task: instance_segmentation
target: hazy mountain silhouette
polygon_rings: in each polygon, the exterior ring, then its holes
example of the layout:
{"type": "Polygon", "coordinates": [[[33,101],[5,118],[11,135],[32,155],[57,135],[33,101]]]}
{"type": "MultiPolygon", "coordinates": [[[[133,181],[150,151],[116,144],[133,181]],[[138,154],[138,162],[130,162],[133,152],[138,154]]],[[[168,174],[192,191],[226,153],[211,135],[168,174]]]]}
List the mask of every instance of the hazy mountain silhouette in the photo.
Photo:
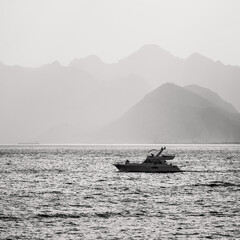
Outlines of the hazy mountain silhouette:
{"type": "Polygon", "coordinates": [[[225,142],[240,142],[240,114],[236,113],[231,113],[223,108],[226,106],[224,101],[219,98],[217,104],[209,98],[205,98],[200,95],[174,84],[167,83],[158,88],[147,95],[137,104],[119,119],[100,133],[101,138],[107,142],[130,143],[202,143],[225,142]],[[223,103],[222,105],[218,103],[223,103]]]}
{"type": "Polygon", "coordinates": [[[195,84],[212,90],[216,92],[228,102],[232,103],[240,111],[240,97],[239,93],[240,85],[240,67],[235,66],[225,65],[218,61],[216,62],[197,53],[194,53],[186,59],[182,59],[175,56],[164,50],[157,45],[146,45],[134,53],[114,64],[106,64],[96,57],[90,57],[78,60],[74,60],[71,64],[87,71],[96,76],[100,76],[104,79],[112,79],[112,78],[128,76],[129,74],[133,74],[141,76],[152,86],[152,90],[157,87],[166,82],[173,82],[181,86],[192,84],[195,84]]]}
{"type": "Polygon", "coordinates": [[[146,45],[134,53],[116,63],[111,64],[107,64],[101,61],[98,57],[94,56],[90,56],[82,59],[76,59],[71,62],[70,66],[78,67],[87,71],[96,76],[106,80],[111,80],[115,78],[124,77],[128,76],[133,74],[142,76],[152,87],[152,89],[160,85],[162,81],[165,82],[164,79],[167,75],[172,72],[175,62],[179,62],[181,65],[181,59],[175,57],[166,51],[162,49],[156,45],[146,45]]]}
{"type": "Polygon", "coordinates": [[[134,75],[129,75],[124,78],[113,79],[112,81],[102,81],[86,71],[75,67],[66,67],[62,66],[57,62],[36,68],[27,68],[16,66],[12,67],[6,66],[0,70],[0,110],[1,114],[0,137],[0,143],[5,143],[28,142],[32,139],[42,135],[42,134],[50,129],[58,128],[60,132],[67,132],[61,130],[60,126],[64,126],[68,125],[81,131],[106,124],[123,114],[128,108],[138,102],[149,88],[142,77],[134,75]]]}
{"type": "Polygon", "coordinates": [[[185,86],[185,88],[205,98],[211,102],[217,105],[218,107],[231,113],[238,113],[238,112],[234,107],[233,105],[223,100],[219,95],[212,91],[206,88],[201,87],[197,85],[187,85],[189,86],[185,86]]]}
{"type": "MultiPolygon", "coordinates": [[[[75,59],[65,68],[58,61],[35,68],[29,68],[17,66],[8,66],[0,62],[0,110],[1,114],[0,137],[0,143],[7,143],[26,142],[38,138],[44,141],[49,141],[53,143],[63,141],[64,136],[74,142],[91,140],[91,134],[86,134],[94,131],[101,126],[108,124],[116,119],[142,99],[143,96],[166,82],[173,82],[181,86],[192,84],[201,86],[188,86],[184,89],[214,104],[214,108],[223,113],[232,113],[225,118],[235,121],[236,109],[240,110],[240,97],[239,93],[240,85],[240,67],[228,66],[211,60],[197,53],[192,54],[188,59],[182,59],[174,56],[156,45],[148,45],[116,63],[106,64],[96,56],[91,56],[81,59],[75,59]],[[70,138],[75,130],[75,138],[70,138]]],[[[195,111],[194,106],[191,110],[194,117],[195,111]]],[[[171,94],[166,96],[167,99],[172,98],[171,94]]],[[[194,139],[190,135],[188,139],[194,139]]]]}

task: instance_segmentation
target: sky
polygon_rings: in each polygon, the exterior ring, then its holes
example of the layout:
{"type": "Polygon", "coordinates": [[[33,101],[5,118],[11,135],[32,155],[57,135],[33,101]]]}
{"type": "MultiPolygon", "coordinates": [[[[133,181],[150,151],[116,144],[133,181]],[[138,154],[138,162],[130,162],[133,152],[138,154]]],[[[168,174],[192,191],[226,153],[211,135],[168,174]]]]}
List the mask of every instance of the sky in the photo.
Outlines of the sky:
{"type": "Polygon", "coordinates": [[[8,65],[17,65],[33,67],[57,61],[64,65],[68,65],[74,58],[81,58],[91,55],[97,55],[106,63],[116,62],[134,52],[144,45],[151,44],[156,44],[176,56],[185,58],[193,53],[197,52],[214,60],[219,60],[223,63],[240,66],[240,0],[126,0],[0,0],[0,61],[8,65]]]}

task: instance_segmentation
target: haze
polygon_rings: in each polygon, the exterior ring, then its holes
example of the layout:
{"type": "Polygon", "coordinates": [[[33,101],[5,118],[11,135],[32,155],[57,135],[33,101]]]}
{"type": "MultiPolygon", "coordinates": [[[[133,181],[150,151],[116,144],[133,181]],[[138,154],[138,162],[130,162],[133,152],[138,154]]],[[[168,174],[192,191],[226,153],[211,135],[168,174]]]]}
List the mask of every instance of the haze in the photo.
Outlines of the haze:
{"type": "Polygon", "coordinates": [[[198,52],[215,60],[221,60],[223,63],[240,66],[240,50],[239,46],[240,38],[239,30],[240,26],[240,1],[228,0],[210,0],[195,1],[189,0],[175,1],[145,0],[147,1],[131,0],[114,1],[110,0],[88,0],[84,1],[78,0],[38,0],[34,1],[30,0],[1,0],[0,5],[0,60],[8,65],[37,66],[59,60],[61,64],[68,65],[73,58],[81,58],[93,54],[97,55],[107,62],[115,62],[147,44],[156,44],[176,55],[185,58],[194,52],[198,52]]]}

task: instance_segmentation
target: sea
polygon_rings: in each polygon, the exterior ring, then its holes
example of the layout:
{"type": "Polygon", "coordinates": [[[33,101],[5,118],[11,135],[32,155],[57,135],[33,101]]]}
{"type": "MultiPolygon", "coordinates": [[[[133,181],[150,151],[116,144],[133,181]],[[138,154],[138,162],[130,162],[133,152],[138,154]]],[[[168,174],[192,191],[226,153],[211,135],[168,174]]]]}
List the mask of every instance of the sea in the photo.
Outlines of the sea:
{"type": "Polygon", "coordinates": [[[0,239],[116,239],[240,239],[240,145],[234,144],[220,145],[216,144],[206,145],[165,145],[167,148],[166,153],[177,155],[170,163],[180,167],[181,173],[127,173],[119,172],[113,164],[119,162],[123,162],[127,159],[131,162],[142,162],[150,149],[160,149],[161,145],[30,145],[25,144],[21,145],[0,145],[0,239]]]}

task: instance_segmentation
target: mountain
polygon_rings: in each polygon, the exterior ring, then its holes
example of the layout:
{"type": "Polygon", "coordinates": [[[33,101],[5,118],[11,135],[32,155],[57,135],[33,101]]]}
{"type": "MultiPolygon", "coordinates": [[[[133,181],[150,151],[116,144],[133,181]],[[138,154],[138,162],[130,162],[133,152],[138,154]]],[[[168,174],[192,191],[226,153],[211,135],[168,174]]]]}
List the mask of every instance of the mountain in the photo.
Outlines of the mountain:
{"type": "Polygon", "coordinates": [[[141,76],[151,85],[153,89],[160,85],[162,81],[165,82],[164,78],[170,73],[177,63],[181,64],[181,59],[174,56],[157,45],[146,45],[141,48],[137,51],[116,63],[108,64],[103,62],[96,56],[91,56],[81,59],[76,59],[71,62],[69,66],[78,67],[87,71],[93,75],[105,80],[110,80],[121,77],[125,77],[131,75],[136,75],[141,76]]]}
{"type": "MultiPolygon", "coordinates": [[[[66,124],[73,129],[78,129],[80,133],[86,129],[89,129],[109,123],[124,113],[130,107],[140,100],[144,93],[149,88],[142,77],[135,75],[130,75],[110,81],[104,81],[87,72],[87,71],[73,66],[65,67],[56,62],[36,68],[28,68],[17,66],[4,66],[0,71],[0,110],[1,114],[0,135],[0,143],[7,143],[28,142],[52,129],[58,128],[61,133],[66,133],[71,128],[65,128],[66,124]]],[[[54,140],[53,133],[50,139],[54,140]]],[[[55,140],[59,139],[57,134],[55,140]]]]}
{"type": "MultiPolygon", "coordinates": [[[[65,143],[90,141],[93,130],[107,125],[120,117],[141,100],[143,96],[156,89],[165,82],[172,82],[182,87],[188,85],[184,90],[203,98],[214,105],[214,109],[228,115],[226,118],[234,122],[240,108],[240,97],[239,93],[240,85],[240,67],[225,65],[220,62],[216,62],[197,53],[193,54],[186,59],[182,59],[175,56],[156,45],[146,45],[134,53],[115,63],[109,64],[104,63],[99,57],[93,55],[82,59],[75,59],[67,66],[62,66],[58,61],[35,68],[29,68],[18,66],[9,66],[0,62],[0,111],[1,115],[0,134],[0,143],[7,143],[28,142],[40,137],[41,141],[55,143],[61,139],[65,143]],[[71,138],[72,132],[76,132],[75,137],[71,138]]],[[[194,115],[195,107],[190,109],[194,115]]],[[[188,139],[193,139],[190,135],[188,139]]]]}
{"type": "Polygon", "coordinates": [[[231,113],[215,102],[201,96],[191,91],[186,88],[180,87],[174,84],[167,83],[159,87],[147,95],[137,104],[111,125],[104,129],[99,135],[105,142],[126,143],[202,143],[225,142],[240,142],[240,114],[236,113],[231,113]]]}
{"type": "Polygon", "coordinates": [[[220,61],[214,61],[195,52],[186,59],[179,58],[164,50],[157,45],[146,45],[134,53],[114,64],[106,64],[95,57],[90,57],[85,59],[75,60],[70,64],[85,70],[95,76],[101,76],[102,79],[110,80],[119,77],[125,77],[132,74],[140,76],[147,81],[152,88],[152,90],[166,82],[173,82],[181,86],[193,84],[202,86],[216,92],[223,98],[234,105],[239,112],[240,110],[240,97],[239,93],[240,85],[240,67],[222,64],[220,61]]]}
{"type": "Polygon", "coordinates": [[[187,88],[185,89],[192,91],[192,92],[197,94],[208,100],[213,103],[217,105],[218,107],[231,113],[238,113],[238,112],[233,105],[223,100],[219,95],[212,91],[206,88],[201,87],[197,85],[189,85],[184,87],[187,88]]]}

